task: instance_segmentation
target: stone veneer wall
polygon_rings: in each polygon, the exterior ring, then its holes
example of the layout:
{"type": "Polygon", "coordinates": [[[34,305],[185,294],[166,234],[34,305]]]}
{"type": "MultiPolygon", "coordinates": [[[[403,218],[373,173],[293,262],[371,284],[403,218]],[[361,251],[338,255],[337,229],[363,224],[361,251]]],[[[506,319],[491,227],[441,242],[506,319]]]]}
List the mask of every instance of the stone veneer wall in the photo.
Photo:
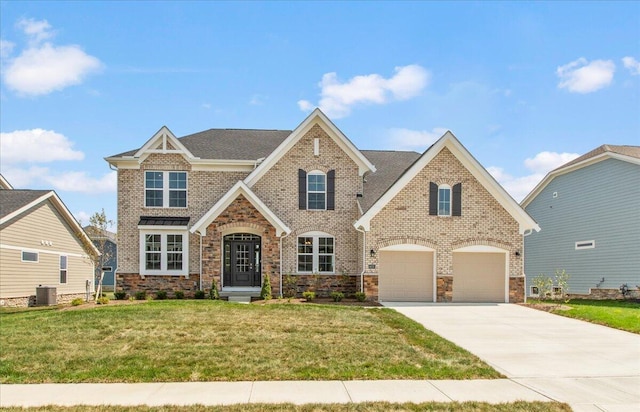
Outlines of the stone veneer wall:
{"type": "Polygon", "coordinates": [[[269,276],[273,295],[277,296],[280,292],[279,268],[280,258],[279,239],[276,235],[275,229],[269,222],[244,196],[240,195],[236,200],[207,227],[207,233],[203,240],[203,286],[205,290],[210,290],[214,278],[219,289],[223,286],[222,277],[222,236],[233,233],[252,233],[261,236],[261,252],[262,276],[269,276]]]}
{"type": "MultiPolygon", "coordinates": [[[[474,177],[446,147],[423,168],[371,221],[371,231],[367,233],[365,250],[373,249],[376,253],[372,256],[366,255],[366,268],[373,264],[376,269],[367,269],[368,275],[377,275],[378,259],[378,250],[383,247],[398,244],[414,244],[426,246],[436,250],[436,275],[438,279],[445,276],[456,276],[453,272],[452,250],[467,246],[480,245],[494,246],[509,251],[509,276],[518,278],[523,276],[523,264],[522,253],[517,257],[515,251],[523,251],[523,237],[519,233],[519,224],[474,177]],[[439,217],[429,215],[429,182],[452,185],[462,182],[462,216],[439,217]]],[[[513,292],[513,296],[521,296],[524,300],[524,283],[510,281],[510,287],[523,289],[513,292]]],[[[442,293],[438,292],[438,300],[447,301],[447,288],[442,293]]]]}
{"type": "Polygon", "coordinates": [[[436,280],[437,288],[436,298],[437,302],[452,302],[453,290],[453,280],[454,282],[453,276],[447,276],[438,276],[436,280]]]}
{"type": "Polygon", "coordinates": [[[124,274],[118,273],[116,282],[117,284],[117,290],[126,292],[129,297],[134,296],[136,292],[143,291],[151,295],[158,291],[165,291],[169,292],[169,296],[173,296],[176,291],[183,291],[186,297],[194,297],[195,291],[199,289],[199,274],[191,274],[188,278],[184,276],[159,275],[141,276],[137,273],[131,274],[124,274]]]}
{"type": "Polygon", "coordinates": [[[283,238],[283,274],[297,274],[297,237],[305,232],[322,231],[335,237],[335,276],[340,276],[342,272],[352,275],[361,274],[361,236],[352,225],[359,216],[356,194],[362,193],[362,179],[359,175],[358,166],[333,140],[320,125],[316,124],[259,180],[251,188],[265,204],[292,230],[291,234],[283,238]],[[335,210],[318,211],[312,210],[298,210],[298,168],[303,168],[307,173],[317,169],[325,173],[335,169],[335,210]],[[319,156],[314,155],[314,138],[319,138],[319,156]]]}
{"type": "MultiPolygon", "coordinates": [[[[328,297],[333,291],[342,292],[346,296],[353,296],[359,289],[359,275],[338,276],[334,275],[293,275],[292,278],[295,282],[295,295],[300,298],[303,292],[308,291],[315,291],[317,297],[328,297]]],[[[285,285],[284,292],[287,293],[287,285],[285,285]]]]}
{"type": "MultiPolygon", "coordinates": [[[[36,295],[32,295],[23,297],[6,298],[0,299],[0,307],[31,307],[36,306],[36,295]]],[[[58,294],[56,304],[59,305],[68,304],[74,299],[79,298],[86,299],[86,293],[74,293],[72,294],[58,294]]]]}

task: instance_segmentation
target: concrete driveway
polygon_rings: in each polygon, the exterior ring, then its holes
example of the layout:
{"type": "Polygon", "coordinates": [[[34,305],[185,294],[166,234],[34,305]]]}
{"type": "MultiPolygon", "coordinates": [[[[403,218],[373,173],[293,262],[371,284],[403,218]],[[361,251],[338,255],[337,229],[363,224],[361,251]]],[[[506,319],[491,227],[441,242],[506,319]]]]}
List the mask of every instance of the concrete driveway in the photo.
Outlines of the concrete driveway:
{"type": "Polygon", "coordinates": [[[512,304],[425,304],[384,302],[385,306],[393,308],[420,323],[428,329],[470,351],[512,380],[535,390],[553,399],[570,403],[575,410],[640,410],[640,335],[629,333],[512,304]]]}

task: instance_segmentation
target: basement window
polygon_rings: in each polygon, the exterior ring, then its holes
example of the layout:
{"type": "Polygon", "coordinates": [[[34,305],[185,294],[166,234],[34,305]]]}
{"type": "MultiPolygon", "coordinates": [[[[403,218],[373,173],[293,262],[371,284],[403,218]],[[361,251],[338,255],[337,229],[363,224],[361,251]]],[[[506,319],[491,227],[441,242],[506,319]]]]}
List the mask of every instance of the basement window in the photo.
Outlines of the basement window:
{"type": "Polygon", "coordinates": [[[539,288],[536,286],[530,286],[530,291],[529,295],[532,296],[539,296],[539,288]]]}
{"type": "Polygon", "coordinates": [[[596,248],[595,247],[595,240],[591,240],[587,241],[581,241],[575,242],[575,250],[590,249],[596,248]]]}

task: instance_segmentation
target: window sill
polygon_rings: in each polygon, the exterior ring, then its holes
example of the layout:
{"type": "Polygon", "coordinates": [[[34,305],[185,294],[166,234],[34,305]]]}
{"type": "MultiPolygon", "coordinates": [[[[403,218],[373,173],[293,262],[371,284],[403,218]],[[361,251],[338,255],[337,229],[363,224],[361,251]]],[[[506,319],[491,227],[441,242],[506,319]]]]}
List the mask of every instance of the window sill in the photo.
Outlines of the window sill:
{"type": "Polygon", "coordinates": [[[164,272],[158,271],[160,272],[150,272],[140,273],[141,278],[143,278],[143,279],[147,276],[160,276],[177,277],[184,276],[186,280],[187,279],[189,278],[189,274],[187,273],[170,273],[164,272]]]}

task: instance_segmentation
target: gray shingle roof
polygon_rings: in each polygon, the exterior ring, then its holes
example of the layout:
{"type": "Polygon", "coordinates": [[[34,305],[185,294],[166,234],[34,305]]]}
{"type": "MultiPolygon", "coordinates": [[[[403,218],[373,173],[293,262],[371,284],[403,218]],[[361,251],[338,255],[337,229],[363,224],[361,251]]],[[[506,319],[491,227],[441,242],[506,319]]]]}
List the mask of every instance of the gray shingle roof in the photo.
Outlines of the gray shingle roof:
{"type": "Polygon", "coordinates": [[[561,169],[594,157],[604,153],[609,152],[632,157],[640,159],[640,146],[622,145],[612,145],[604,144],[585,154],[555,169],[554,170],[561,169]]]}
{"type": "Polygon", "coordinates": [[[369,150],[360,151],[376,166],[376,172],[366,175],[364,186],[363,198],[360,201],[360,205],[365,213],[396,181],[422,154],[411,151],[391,151],[369,150]]]}
{"type": "MultiPolygon", "coordinates": [[[[245,160],[256,160],[267,156],[276,149],[276,147],[290,135],[292,131],[282,130],[231,129],[211,129],[182,137],[178,139],[193,155],[202,159],[245,160]]],[[[114,156],[114,157],[131,156],[140,149],[135,149],[114,156]]]]}
{"type": "Polygon", "coordinates": [[[0,219],[16,211],[32,202],[42,196],[50,192],[49,190],[18,190],[15,189],[11,190],[0,190],[0,219]]]}

